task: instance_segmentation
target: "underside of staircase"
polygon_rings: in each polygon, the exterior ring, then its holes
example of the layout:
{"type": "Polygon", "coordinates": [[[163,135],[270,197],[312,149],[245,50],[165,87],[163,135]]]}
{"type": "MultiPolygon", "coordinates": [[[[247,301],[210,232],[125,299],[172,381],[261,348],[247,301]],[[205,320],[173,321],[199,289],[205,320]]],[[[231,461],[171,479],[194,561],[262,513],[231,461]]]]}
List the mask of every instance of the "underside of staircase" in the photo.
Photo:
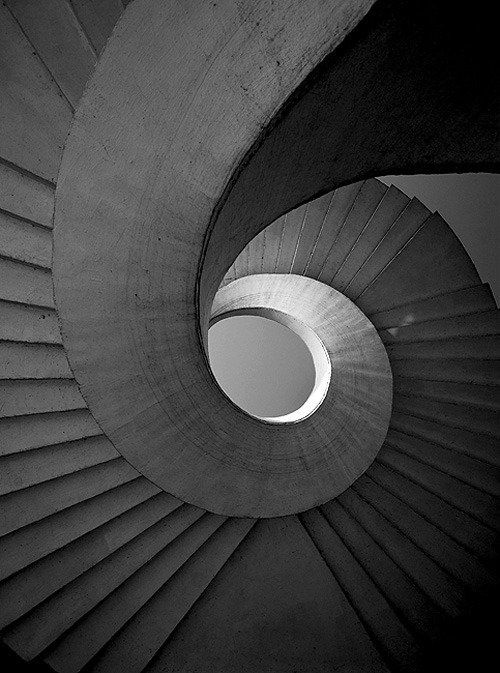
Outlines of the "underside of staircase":
{"type": "MultiPolygon", "coordinates": [[[[371,176],[400,171],[498,170],[499,147],[491,142],[498,99],[471,83],[469,119],[452,76],[464,55],[444,67],[450,102],[415,121],[395,116],[361,131],[387,139],[371,148],[356,135],[372,85],[370,72],[353,88],[354,65],[366,62],[366,51],[387,38],[399,63],[397,14],[442,20],[441,10],[407,1],[402,11],[390,2],[329,3],[310,12],[300,1],[215,3],[133,0],[120,21],[127,2],[116,0],[5,0],[0,5],[2,128],[0,132],[0,635],[12,670],[102,673],[318,671],[420,673],[480,662],[493,652],[492,617],[498,590],[498,453],[499,313],[488,284],[483,283],[463,246],[440,214],[371,176]],[[392,388],[387,425],[375,457],[329,498],[301,498],[308,482],[299,471],[275,481],[284,491],[282,511],[258,489],[275,475],[262,458],[262,474],[237,453],[222,460],[213,437],[228,436],[252,457],[261,449],[306,446],[302,460],[307,478],[318,468],[306,452],[308,441],[323,448],[334,445],[336,405],[322,407],[304,422],[274,430],[238,411],[215,386],[201,343],[217,310],[282,309],[288,300],[305,321],[306,304],[284,286],[277,303],[268,276],[307,278],[339,293],[359,309],[377,333],[390,364],[392,388]],[[242,72],[272,66],[278,75],[265,87],[255,72],[244,96],[232,119],[214,94],[214,117],[245,151],[233,154],[204,128],[195,97],[221,84],[228,65],[212,66],[241,32],[251,44],[263,20],[276,29],[254,62],[241,47],[242,72]],[[171,95],[158,85],[150,112],[144,100],[168,72],[154,46],[175,43],[182,72],[182,41],[200,42],[207,73],[174,83],[184,104],[174,122],[203,128],[198,139],[156,147],[171,95]],[[122,242],[145,237],[148,245],[127,248],[123,258],[136,272],[121,287],[138,318],[118,324],[98,288],[114,288],[122,242]],[[204,471],[187,478],[173,459],[177,434],[165,435],[170,427],[187,443],[213,446],[204,471]],[[157,398],[162,385],[173,386],[159,406],[166,429],[152,414],[136,426],[122,420],[144,401],[138,381],[142,374],[157,398]],[[318,43],[291,54],[277,27],[299,42],[293,28],[308,20],[318,43]],[[123,193],[145,210],[122,235],[115,225],[130,207],[123,193]],[[171,198],[156,176],[179,154],[171,198]],[[124,376],[106,366],[115,330],[124,376]],[[132,342],[141,359],[120,398],[132,342]],[[196,415],[214,418],[228,408],[219,436],[196,415]],[[173,231],[166,220],[184,197],[199,218],[179,204],[173,231]],[[122,120],[119,95],[130,95],[130,117],[122,120]],[[108,69],[112,74],[108,113],[102,87],[108,69]],[[297,67],[290,76],[280,70],[282,53],[297,67]],[[194,399],[192,415],[169,399],[194,399]],[[446,125],[447,116],[456,122],[438,143],[436,129],[446,125]],[[389,134],[397,121],[404,132],[399,145],[389,134]],[[218,24],[213,44],[203,30],[218,24]],[[80,179],[93,166],[93,186],[80,179]],[[208,160],[202,171],[189,152],[208,160]],[[199,203],[185,186],[199,185],[199,203]],[[248,466],[247,491],[238,491],[248,466]],[[161,27],[147,41],[147,26],[161,27]],[[314,105],[321,95],[325,99],[317,116],[314,105]],[[173,251],[157,252],[172,240],[173,251]],[[172,470],[157,467],[168,458],[172,470]]],[[[332,358],[332,376],[342,376],[342,348],[332,358]]],[[[424,77],[418,72],[413,86],[422,88],[422,109],[428,109],[424,77]]],[[[386,109],[398,110],[398,94],[389,87],[378,96],[395,97],[386,109]]],[[[184,470],[201,460],[195,452],[184,470]]]]}

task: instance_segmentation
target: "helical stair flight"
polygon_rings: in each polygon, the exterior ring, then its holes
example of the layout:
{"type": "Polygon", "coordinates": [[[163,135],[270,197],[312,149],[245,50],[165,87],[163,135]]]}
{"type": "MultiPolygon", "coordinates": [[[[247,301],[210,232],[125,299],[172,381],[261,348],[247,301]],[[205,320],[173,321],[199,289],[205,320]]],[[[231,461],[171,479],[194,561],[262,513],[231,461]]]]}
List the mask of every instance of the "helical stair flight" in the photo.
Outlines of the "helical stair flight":
{"type": "Polygon", "coordinates": [[[498,170],[498,90],[492,85],[487,25],[431,2],[355,2],[134,0],[124,12],[119,0],[6,0],[0,5],[3,57],[0,69],[4,127],[0,132],[0,630],[6,653],[28,663],[26,669],[71,673],[256,672],[422,673],[466,662],[465,632],[477,658],[478,634],[471,626],[498,588],[498,308],[462,245],[440,214],[371,176],[391,173],[498,170]],[[217,387],[205,348],[210,324],[234,314],[260,314],[293,328],[311,348],[317,372],[314,393],[298,415],[277,422],[245,414],[217,387]],[[475,51],[462,51],[465,27],[475,51]]]}

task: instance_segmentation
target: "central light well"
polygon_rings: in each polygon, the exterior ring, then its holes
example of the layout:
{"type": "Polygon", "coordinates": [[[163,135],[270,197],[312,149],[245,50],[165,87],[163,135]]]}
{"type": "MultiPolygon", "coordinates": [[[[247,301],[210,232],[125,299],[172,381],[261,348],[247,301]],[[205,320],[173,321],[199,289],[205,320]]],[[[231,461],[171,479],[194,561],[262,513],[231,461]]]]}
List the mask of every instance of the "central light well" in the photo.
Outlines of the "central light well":
{"type": "Polygon", "coordinates": [[[253,416],[271,423],[295,422],[309,416],[323,399],[329,380],[329,363],[327,355],[318,339],[308,334],[304,340],[302,332],[308,328],[298,330],[285,325],[282,316],[271,318],[255,315],[232,315],[224,317],[211,326],[208,336],[208,346],[211,369],[219,385],[230,399],[242,409],[253,416]]]}

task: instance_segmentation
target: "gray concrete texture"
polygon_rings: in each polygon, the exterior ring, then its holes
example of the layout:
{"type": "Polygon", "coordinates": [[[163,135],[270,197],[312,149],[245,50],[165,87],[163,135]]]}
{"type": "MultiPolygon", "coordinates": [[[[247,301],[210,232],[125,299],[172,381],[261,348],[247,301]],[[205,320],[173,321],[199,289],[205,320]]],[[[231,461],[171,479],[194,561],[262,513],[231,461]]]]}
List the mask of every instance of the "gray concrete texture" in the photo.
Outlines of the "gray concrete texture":
{"type": "MultiPolygon", "coordinates": [[[[61,672],[218,671],[382,671],[485,670],[495,642],[488,621],[498,579],[497,532],[498,462],[498,313],[492,294],[448,225],[442,205],[413,199],[370,178],[381,174],[498,171],[498,87],[495,24],[488,12],[450,2],[243,2],[76,0],[7,0],[1,5],[0,254],[0,623],[2,641],[23,660],[61,672]],[[229,467],[242,434],[268,455],[262,422],[252,419],[250,431],[212,378],[203,348],[215,295],[242,276],[274,272],[310,277],[349,297],[373,325],[389,359],[393,377],[393,406],[386,438],[367,470],[336,498],[303,513],[263,520],[214,514],[154,482],[175,479],[201,499],[237,483],[246,466],[229,467]],[[130,464],[147,452],[154,481],[130,464]]],[[[323,426],[325,445],[333,432],[323,426]]]]}

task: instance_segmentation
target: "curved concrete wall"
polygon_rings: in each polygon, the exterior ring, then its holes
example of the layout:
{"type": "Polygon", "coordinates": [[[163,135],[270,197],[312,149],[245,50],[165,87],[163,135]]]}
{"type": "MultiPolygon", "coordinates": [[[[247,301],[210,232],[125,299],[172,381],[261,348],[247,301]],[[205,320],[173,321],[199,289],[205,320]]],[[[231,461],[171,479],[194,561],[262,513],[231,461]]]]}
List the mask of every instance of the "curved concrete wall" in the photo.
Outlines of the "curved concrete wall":
{"type": "MultiPolygon", "coordinates": [[[[139,464],[157,484],[192,504],[234,514],[284,514],[291,510],[283,506],[284,493],[293,486],[287,476],[275,494],[276,505],[267,510],[260,506],[262,485],[258,487],[255,499],[244,499],[248,482],[258,483],[257,468],[243,448],[251,437],[256,447],[268,440],[278,447],[283,441],[275,430],[271,440],[257,421],[233,410],[215,382],[199,343],[195,298],[199,258],[212,211],[231,174],[261,128],[266,125],[287,96],[345,36],[368,10],[370,2],[305,3],[287,0],[270,7],[267,2],[210,4],[201,11],[199,3],[134,2],[110,41],[84,97],[67,143],[58,183],[55,219],[54,276],[59,315],[69,359],[90,409],[105,433],[132,464],[139,464]]],[[[313,503],[304,499],[301,509],[313,503]]]]}
{"type": "MultiPolygon", "coordinates": [[[[371,82],[355,87],[344,80],[352,71],[348,46],[335,58],[327,59],[269,126],[269,121],[290,92],[346,35],[368,8],[367,4],[340,3],[314,6],[291,2],[274,5],[272,13],[266,4],[215,6],[202,12],[196,5],[134,4],[109,44],[77,116],[67,146],[58,184],[55,255],[56,294],[66,349],[87,403],[103,430],[127,459],[180,498],[209,508],[210,492],[238,480],[234,473],[248,468],[228,466],[223,458],[257,429],[244,416],[236,420],[211,375],[198,338],[207,331],[211,301],[223,275],[241,248],[271,217],[320,191],[327,178],[330,184],[353,179],[353,166],[360,172],[359,150],[332,148],[330,158],[342,157],[337,166],[310,154],[323,137],[346,137],[341,127],[351,122],[341,110],[354,104],[343,100],[362,88],[377,91],[378,100],[392,100],[394,81],[385,70],[373,69],[363,37],[355,41],[354,60],[363,52],[371,82]],[[278,161],[289,144],[295,114],[309,131],[294,147],[302,148],[291,169],[278,161]],[[303,122],[318,116],[306,103],[321,88],[321,104],[340,128],[303,122]],[[339,109],[327,99],[334,85],[339,109]],[[273,193],[260,189],[265,174],[273,193]],[[252,148],[256,133],[267,124],[268,128],[252,148]],[[272,146],[273,160],[263,159],[272,146]],[[148,459],[143,456],[143,445],[148,445],[148,459]],[[202,326],[196,323],[198,308],[202,326]]],[[[405,139],[396,144],[392,134],[372,134],[370,125],[350,131],[364,146],[373,170],[394,170],[396,162],[409,157],[405,139]],[[396,147],[394,157],[386,149],[396,147]]],[[[368,21],[370,45],[396,26],[390,6],[383,4],[368,21]]],[[[416,34],[422,38],[429,21],[439,15],[427,5],[414,14],[416,34]]],[[[412,59],[407,72],[398,74],[408,97],[420,76],[412,59]]],[[[400,125],[414,125],[423,112],[411,104],[400,111],[400,125]]],[[[463,126],[475,112],[467,107],[453,110],[454,130],[463,126]]],[[[428,165],[446,161],[438,143],[428,165]]],[[[227,503],[241,499],[243,493],[227,494],[227,503]]],[[[464,286],[478,279],[472,267],[464,286]]],[[[390,37],[394,56],[402,43],[390,37]]],[[[436,91],[445,84],[436,78],[436,91]]],[[[425,124],[430,113],[426,99],[425,124]]],[[[451,269],[441,268],[443,278],[451,269]]]]}

